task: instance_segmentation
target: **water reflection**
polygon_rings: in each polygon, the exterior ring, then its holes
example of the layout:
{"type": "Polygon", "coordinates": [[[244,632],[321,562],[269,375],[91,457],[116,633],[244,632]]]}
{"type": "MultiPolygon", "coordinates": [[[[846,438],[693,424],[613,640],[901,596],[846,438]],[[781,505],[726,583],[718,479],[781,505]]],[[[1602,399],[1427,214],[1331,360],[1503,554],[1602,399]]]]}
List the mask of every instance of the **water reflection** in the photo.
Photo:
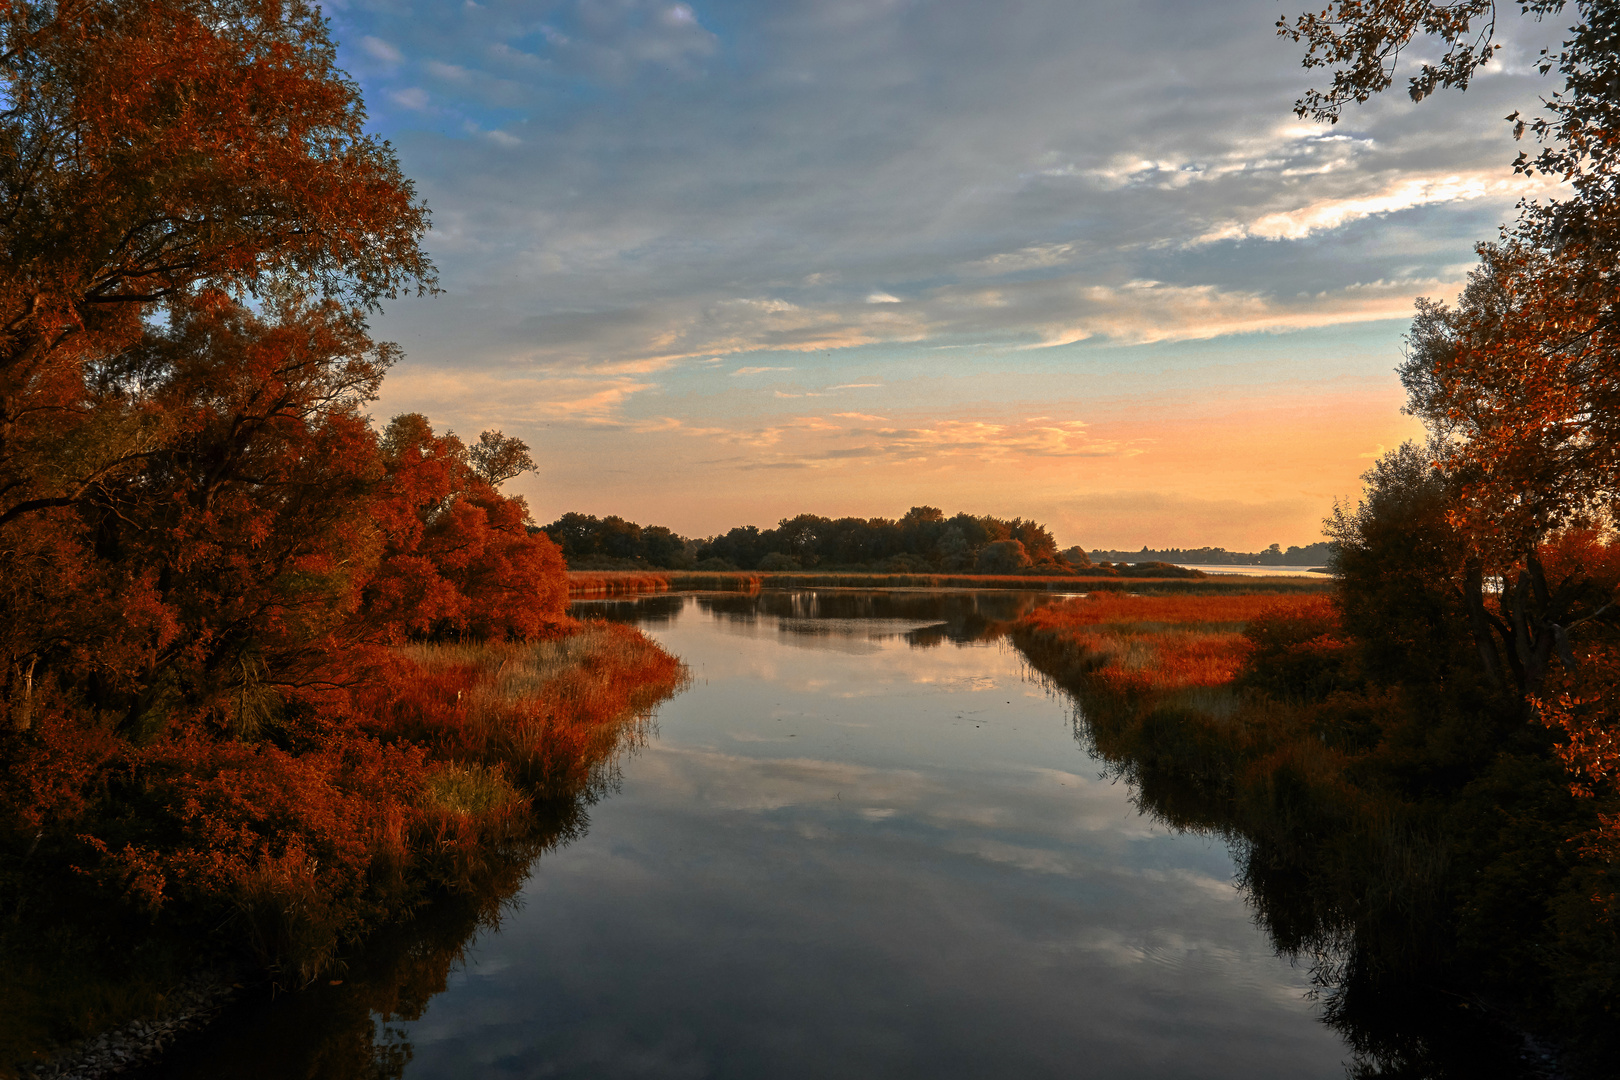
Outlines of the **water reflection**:
{"type": "Polygon", "coordinates": [[[845,591],[653,597],[579,605],[581,612],[638,622],[693,668],[694,686],[661,708],[658,737],[623,765],[622,787],[556,834],[570,841],[538,858],[514,903],[468,900],[473,915],[377,950],[341,987],[324,987],[224,1033],[189,1076],[488,1077],[1051,1077],[1340,1077],[1344,1045],[1313,1016],[1307,974],[1278,959],[1233,883],[1234,867],[1223,845],[1138,814],[1128,787],[1098,775],[1098,762],[1076,747],[1067,703],[1030,680],[1018,654],[998,638],[1018,614],[1053,598],[1026,594],[867,593],[845,591]]]}
{"type": "Polygon", "coordinates": [[[1224,838],[1229,845],[1246,901],[1277,950],[1307,969],[1322,1023],[1343,1038],[1350,1052],[1345,1072],[1356,1080],[1465,1080],[1562,1076],[1550,1050],[1512,1022],[1507,1006],[1478,991],[1479,957],[1461,957],[1450,908],[1491,887],[1448,872],[1444,838],[1434,835],[1432,816],[1425,821],[1394,797],[1350,799],[1340,787],[1314,786],[1286,753],[1267,758],[1268,773],[1251,764],[1243,778],[1249,798],[1240,793],[1220,744],[1181,736],[1173,704],[1160,709],[1135,729],[1118,723],[1118,699],[1090,699],[1081,688],[1073,712],[1074,739],[1105,764],[1104,774],[1127,786],[1141,811],[1174,828],[1224,838]]]}
{"type": "Polygon", "coordinates": [[[349,958],[342,977],[289,993],[255,988],[204,1031],[181,1044],[153,1066],[126,1073],[136,1080],[210,1080],[226,1076],[247,1080],[317,1077],[327,1080],[396,1080],[404,1075],[414,1053],[408,1024],[421,1018],[433,997],[444,992],[475,942],[498,931],[530,869],[541,856],[583,835],[588,825],[586,807],[611,790],[617,773],[609,768],[597,774],[586,789],[542,804],[522,832],[508,836],[504,845],[489,854],[488,863],[467,892],[437,898],[408,923],[380,931],[349,958]]]}
{"type": "Polygon", "coordinates": [[[632,600],[596,600],[575,602],[575,615],[635,623],[649,628],[666,626],[689,605],[732,626],[812,640],[791,642],[806,647],[848,648],[852,642],[900,638],[917,647],[992,641],[1003,637],[1018,618],[1033,609],[1072,594],[1017,592],[948,592],[917,590],[806,589],[802,590],[768,590],[752,594],[732,593],[699,594],[694,597],[668,594],[632,600]]]}

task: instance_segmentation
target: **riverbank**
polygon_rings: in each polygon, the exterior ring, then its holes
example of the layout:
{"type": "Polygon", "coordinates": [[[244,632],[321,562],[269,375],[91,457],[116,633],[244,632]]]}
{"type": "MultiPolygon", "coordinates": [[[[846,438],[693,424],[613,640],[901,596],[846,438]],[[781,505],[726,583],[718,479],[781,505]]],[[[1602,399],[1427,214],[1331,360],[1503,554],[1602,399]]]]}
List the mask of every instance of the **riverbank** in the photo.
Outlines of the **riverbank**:
{"type": "Polygon", "coordinates": [[[713,591],[751,593],[766,589],[832,588],[906,590],[925,589],[1012,590],[1065,593],[1084,592],[1139,592],[1192,594],[1309,594],[1331,590],[1331,580],[1296,577],[1195,577],[1181,578],[882,573],[780,571],[692,572],[684,571],[569,571],[570,600],[615,598],[671,592],[713,591]]]}
{"type": "Polygon", "coordinates": [[[1613,1052],[1612,1014],[1620,955],[1606,911],[1614,872],[1579,843],[1598,823],[1594,800],[1575,798],[1548,729],[1474,705],[1451,710],[1434,695],[1410,696],[1369,679],[1328,597],[1093,597],[1035,609],[1016,623],[1009,636],[1035,670],[1074,699],[1076,735],[1135,791],[1139,806],[1170,826],[1223,836],[1231,846],[1249,902],[1281,952],[1309,965],[1322,992],[1324,1020],[1347,1035],[1368,1075],[1601,1076],[1613,1052]]]}
{"type": "MultiPolygon", "coordinates": [[[[356,693],[351,731],[306,716],[297,730],[267,726],[254,737],[207,749],[132,746],[102,765],[109,791],[84,807],[77,819],[23,860],[0,865],[0,970],[0,1076],[47,1075],[97,1076],[140,1060],[198,1017],[198,1008],[175,1009],[211,972],[291,988],[343,977],[350,960],[372,934],[430,910],[442,899],[478,895],[486,918],[521,884],[530,862],[579,820],[578,807],[611,778],[615,760],[641,737],[650,708],[679,689],[687,676],[681,663],[631,627],[590,621],[570,636],[536,643],[424,644],[395,649],[375,661],[389,670],[356,693]]],[[[44,729],[11,737],[16,752],[53,735],[44,729]]]]}

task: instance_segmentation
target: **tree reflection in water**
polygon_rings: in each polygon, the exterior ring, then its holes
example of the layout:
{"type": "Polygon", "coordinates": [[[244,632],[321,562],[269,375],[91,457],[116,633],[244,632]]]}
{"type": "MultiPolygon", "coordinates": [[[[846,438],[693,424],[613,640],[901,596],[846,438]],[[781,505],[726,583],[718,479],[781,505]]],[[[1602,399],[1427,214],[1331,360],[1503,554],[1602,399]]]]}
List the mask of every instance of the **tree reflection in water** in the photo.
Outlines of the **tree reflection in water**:
{"type": "Polygon", "coordinates": [[[445,990],[449,979],[479,937],[498,931],[538,858],[583,836],[589,824],[588,807],[618,789],[622,757],[645,743],[654,729],[650,713],[625,726],[615,754],[595,765],[587,782],[575,792],[553,792],[538,800],[523,829],[489,852],[464,891],[437,898],[408,923],[376,932],[349,961],[343,978],[288,993],[259,990],[238,1003],[197,1036],[178,1046],[153,1067],[128,1074],[142,1080],[211,1080],[224,1076],[250,1080],[283,1080],[288,1077],[319,1077],[323,1080],[393,1080],[402,1076],[414,1052],[403,1025],[420,1019],[432,998],[445,990]]]}
{"type": "MultiPolygon", "coordinates": [[[[1093,700],[1071,681],[1060,687],[1043,673],[1039,657],[1030,657],[1032,679],[1074,699],[1074,738],[1131,788],[1136,806],[1169,827],[1223,837],[1232,851],[1248,903],[1279,952],[1310,967],[1324,1023],[1347,1040],[1357,1077],[1557,1076],[1537,1045],[1506,1020],[1506,1006],[1477,990],[1478,955],[1460,956],[1453,913],[1469,901],[1452,875],[1434,817],[1416,821],[1396,800],[1344,802],[1335,792],[1281,766],[1265,776],[1238,776],[1250,762],[1217,742],[1197,742],[1171,710],[1157,710],[1150,725],[1127,728],[1104,699],[1093,700]],[[1261,819],[1239,789],[1267,789],[1270,815],[1261,819]]],[[[493,860],[486,890],[443,899],[410,925],[378,939],[353,961],[343,982],[242,1006],[152,1075],[181,1078],[318,1076],[352,1080],[402,1076],[413,1052],[402,1026],[421,1017],[479,934],[495,931],[536,857],[582,834],[588,806],[614,785],[606,773],[588,789],[554,801],[533,832],[515,840],[493,860]],[[243,1046],[259,1048],[252,1059],[243,1059],[243,1046]]],[[[1000,639],[1027,612],[1055,598],[1024,593],[806,591],[700,595],[694,602],[703,615],[753,632],[792,635],[798,645],[858,649],[860,639],[902,639],[916,648],[1000,639]]],[[[694,598],[666,595],[579,605],[594,616],[653,627],[672,622],[694,598]]]]}
{"type": "MultiPolygon", "coordinates": [[[[1018,618],[1039,606],[1061,598],[1062,594],[1017,591],[987,592],[948,592],[917,590],[794,589],[741,593],[699,594],[695,599],[700,610],[711,617],[741,625],[764,627],[769,632],[808,636],[858,636],[872,638],[902,637],[914,646],[929,647],[951,643],[987,642],[1004,636],[1018,618]]],[[[587,601],[575,607],[596,617],[654,628],[668,624],[682,611],[690,596],[679,594],[664,594],[624,600],[587,601]]]]}
{"type": "MultiPolygon", "coordinates": [[[[1267,758],[1268,772],[1254,776],[1255,757],[1218,738],[1209,738],[1209,723],[1185,723],[1172,706],[1125,718],[1121,702],[1069,679],[1060,684],[1050,675],[1057,667],[1035,650],[1030,678],[1072,698],[1075,740],[1104,763],[1107,776],[1129,784],[1136,807],[1167,827],[1222,837],[1229,846],[1247,902],[1280,954],[1309,967],[1324,1024],[1343,1037],[1353,1056],[1347,1072],[1355,1078],[1412,1078],[1549,1077],[1565,1075],[1553,1052],[1514,1022],[1524,1014],[1500,990],[1485,993],[1478,943],[1459,948],[1455,912],[1470,906],[1469,883],[1448,872],[1453,842],[1444,836],[1445,814],[1419,813],[1396,799],[1347,798],[1346,791],[1296,770],[1287,756],[1267,758]]],[[[1231,730],[1241,727],[1242,716],[1233,716],[1231,730]]]]}

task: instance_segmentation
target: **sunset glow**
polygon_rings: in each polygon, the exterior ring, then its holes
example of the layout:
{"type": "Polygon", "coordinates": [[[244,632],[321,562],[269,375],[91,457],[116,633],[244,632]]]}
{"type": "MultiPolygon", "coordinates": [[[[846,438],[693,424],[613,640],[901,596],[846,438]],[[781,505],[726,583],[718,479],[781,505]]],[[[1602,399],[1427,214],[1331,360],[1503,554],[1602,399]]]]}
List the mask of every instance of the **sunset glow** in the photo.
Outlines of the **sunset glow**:
{"type": "Polygon", "coordinates": [[[1269,35],[1273,4],[1181,5],[1146,10],[1036,0],[1016,5],[586,3],[344,6],[333,15],[344,58],[435,212],[429,243],[447,294],[392,306],[376,328],[406,350],[375,415],[416,410],[462,432],[494,424],[540,449],[541,473],[517,484],[542,522],[570,510],[661,522],[696,536],[803,512],[894,517],[915,503],[1048,518],[1062,541],[1090,547],[1311,542],[1334,499],[1356,495],[1369,451],[1413,435],[1393,372],[1416,296],[1455,296],[1474,249],[1521,197],[1550,190],[1508,168],[1516,148],[1501,116],[1545,91],[1530,63],[1542,28],[1513,25],[1502,62],[1466,94],[1416,107],[1391,95],[1328,127],[1292,117],[1304,80],[1296,53],[1269,35]]]}
{"type": "Polygon", "coordinates": [[[659,522],[696,536],[803,512],[895,516],[917,503],[1049,519],[1062,542],[1094,546],[1310,543],[1335,498],[1355,497],[1370,451],[1414,435],[1394,373],[1415,297],[1454,297],[1481,239],[1524,197],[1550,193],[1546,181],[1514,176],[1509,110],[1531,106],[1547,86],[1530,62],[1549,27],[1509,25],[1502,55],[1465,94],[1414,105],[1388,94],[1330,126],[1299,121],[1290,108],[1306,85],[1296,52],[1270,35],[1274,4],[1185,4],[1148,10],[1036,0],[1007,5],[492,3],[342,6],[332,13],[341,55],[436,215],[428,240],[446,295],[390,305],[375,329],[405,348],[375,415],[417,410],[460,432],[495,425],[540,449],[541,473],[517,484],[542,523],[568,510],[659,522]]]}

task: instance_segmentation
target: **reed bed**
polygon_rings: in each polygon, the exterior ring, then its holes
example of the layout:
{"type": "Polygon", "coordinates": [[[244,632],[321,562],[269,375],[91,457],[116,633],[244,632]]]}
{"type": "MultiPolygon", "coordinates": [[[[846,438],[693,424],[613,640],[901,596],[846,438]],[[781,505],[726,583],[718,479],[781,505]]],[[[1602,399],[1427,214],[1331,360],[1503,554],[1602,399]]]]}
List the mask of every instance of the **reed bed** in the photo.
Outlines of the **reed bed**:
{"type": "Polygon", "coordinates": [[[542,796],[574,791],[643,740],[649,707],[681,688],[687,676],[680,662],[629,626],[591,620],[571,637],[530,644],[486,643],[429,643],[400,647],[400,658],[422,672],[419,693],[397,698],[396,710],[383,720],[391,731],[429,749],[430,756],[463,771],[454,782],[446,780],[438,790],[456,793],[467,791],[495,772],[542,796]]]}
{"type": "Polygon", "coordinates": [[[1250,642],[1243,632],[1248,623],[1260,617],[1285,617],[1317,610],[1324,598],[1312,592],[1289,595],[1240,593],[1236,594],[1123,595],[1104,592],[1039,608],[1022,618],[1013,634],[1020,646],[1058,659],[1070,673],[1119,692],[1177,690],[1226,686],[1237,676],[1249,654],[1250,642]]]}
{"type": "Polygon", "coordinates": [[[628,571],[569,571],[569,599],[597,599],[661,593],[671,591],[670,574],[628,571]]]}
{"type": "Polygon", "coordinates": [[[570,571],[570,599],[606,598],[680,591],[718,591],[752,593],[767,589],[817,588],[1003,590],[1137,594],[1220,595],[1316,595],[1331,589],[1331,581],[1289,577],[1265,578],[1121,578],[1078,576],[1000,575],[785,571],[781,572],[570,571]]]}

